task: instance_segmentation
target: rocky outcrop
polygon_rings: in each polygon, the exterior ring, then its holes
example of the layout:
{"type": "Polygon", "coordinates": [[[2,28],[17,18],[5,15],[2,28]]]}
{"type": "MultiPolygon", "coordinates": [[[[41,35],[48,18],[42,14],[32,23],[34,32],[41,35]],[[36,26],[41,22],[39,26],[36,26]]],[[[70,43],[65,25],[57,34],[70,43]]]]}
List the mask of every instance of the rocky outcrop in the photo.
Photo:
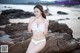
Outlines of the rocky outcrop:
{"type": "Polygon", "coordinates": [[[27,30],[28,26],[27,28],[28,24],[26,23],[13,23],[10,25],[6,25],[5,27],[5,31],[6,33],[11,35],[16,31],[20,31],[27,30]]]}
{"type": "Polygon", "coordinates": [[[0,30],[0,38],[1,36],[7,34],[5,32],[0,30]]]}
{"type": "Polygon", "coordinates": [[[68,15],[68,13],[60,11],[58,11],[57,14],[64,15],[68,15]]]}
{"type": "Polygon", "coordinates": [[[32,16],[33,16],[35,15],[31,12],[26,12],[20,9],[10,9],[2,11],[1,15],[7,15],[6,19],[7,18],[9,19],[18,18],[28,18],[32,16]]]}
{"type": "MultiPolygon", "coordinates": [[[[38,53],[73,53],[77,51],[77,53],[80,49],[80,43],[79,39],[76,39],[72,37],[72,30],[65,24],[59,23],[54,21],[50,21],[49,26],[49,30],[53,31],[52,32],[48,32],[47,36],[46,34],[46,39],[47,41],[46,46],[42,49],[44,50],[42,50],[38,53]]],[[[13,23],[11,24],[6,26],[5,29],[6,34],[9,34],[10,38],[12,38],[14,42],[14,44],[11,44],[9,47],[9,53],[25,53],[29,44],[31,39],[32,33],[28,33],[27,29],[28,25],[28,23],[13,23]]],[[[5,44],[7,44],[6,42],[5,44]]]]}
{"type": "MultiPolygon", "coordinates": [[[[72,38],[69,34],[65,33],[50,33],[46,36],[47,42],[47,43],[43,50],[42,50],[38,53],[64,53],[69,52],[69,53],[73,51],[77,48],[78,48],[78,43],[75,41],[76,40],[72,38]]],[[[13,46],[9,47],[9,53],[25,53],[29,44],[31,39],[30,38],[28,39],[23,42],[14,44],[13,46]],[[16,49],[15,50],[15,48],[16,48],[16,49]],[[19,50],[21,51],[18,51],[19,50]]]]}
{"type": "Polygon", "coordinates": [[[77,18],[80,19],[80,17],[77,18]]]}
{"type": "Polygon", "coordinates": [[[25,53],[30,42],[30,39],[28,39],[23,42],[17,43],[10,47],[9,48],[9,53],[25,53]],[[16,49],[15,50],[15,48],[16,48],[16,49]]]}
{"type": "Polygon", "coordinates": [[[6,15],[0,15],[0,25],[3,25],[10,24],[9,20],[10,19],[6,18],[6,15]]]}
{"type": "Polygon", "coordinates": [[[80,49],[78,50],[76,50],[71,53],[80,53],[80,49]]]}
{"type": "Polygon", "coordinates": [[[8,45],[9,48],[11,46],[14,45],[8,42],[4,42],[0,41],[0,46],[3,45],[8,45]]]}
{"type": "Polygon", "coordinates": [[[23,41],[31,37],[32,35],[32,33],[28,33],[27,29],[28,27],[27,28],[28,24],[26,23],[14,23],[10,25],[8,25],[5,27],[5,31],[9,36],[10,34],[10,38],[15,39],[13,40],[15,43],[23,41]]]}
{"type": "Polygon", "coordinates": [[[77,47],[78,49],[78,44],[75,40],[75,39],[72,38],[69,34],[65,33],[53,33],[49,34],[47,38],[48,38],[47,41],[47,43],[45,47],[41,52],[42,53],[63,53],[64,51],[64,53],[72,51],[76,49],[77,47]]]}
{"type": "Polygon", "coordinates": [[[49,30],[51,30],[51,32],[56,32],[63,33],[67,33],[71,35],[71,37],[73,32],[66,24],[60,23],[59,23],[56,21],[51,21],[50,19],[49,24],[49,30]]]}

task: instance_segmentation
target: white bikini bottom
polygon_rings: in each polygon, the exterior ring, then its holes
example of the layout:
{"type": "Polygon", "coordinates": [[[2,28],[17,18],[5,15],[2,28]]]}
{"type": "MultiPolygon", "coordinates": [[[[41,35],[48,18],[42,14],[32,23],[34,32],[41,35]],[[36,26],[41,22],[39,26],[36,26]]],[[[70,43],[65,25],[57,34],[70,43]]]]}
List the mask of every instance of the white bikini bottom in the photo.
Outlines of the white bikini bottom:
{"type": "Polygon", "coordinates": [[[31,41],[35,44],[37,44],[43,41],[46,41],[46,39],[39,40],[37,41],[33,39],[31,41]]]}

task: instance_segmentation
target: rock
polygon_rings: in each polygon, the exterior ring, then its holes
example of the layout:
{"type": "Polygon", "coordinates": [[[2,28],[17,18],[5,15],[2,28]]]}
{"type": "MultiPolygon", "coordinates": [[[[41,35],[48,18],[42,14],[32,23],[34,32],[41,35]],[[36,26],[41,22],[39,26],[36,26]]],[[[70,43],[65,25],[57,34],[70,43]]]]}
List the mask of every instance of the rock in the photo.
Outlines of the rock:
{"type": "MultiPolygon", "coordinates": [[[[76,40],[72,38],[69,34],[65,33],[50,33],[46,36],[47,42],[47,43],[45,47],[44,46],[43,50],[42,50],[38,53],[65,53],[68,52],[66,53],[73,51],[77,48],[78,48],[78,45],[76,41],[74,41],[76,40]]],[[[23,42],[17,43],[16,43],[10,47],[9,48],[9,53],[25,53],[27,49],[30,42],[31,38],[28,39],[23,42]]]]}
{"type": "Polygon", "coordinates": [[[32,33],[28,33],[27,28],[28,24],[26,23],[20,23],[16,24],[18,23],[14,23],[10,25],[8,25],[5,27],[5,31],[10,37],[11,38],[15,40],[13,40],[15,43],[23,41],[31,37],[32,35],[32,33]]]}
{"type": "Polygon", "coordinates": [[[67,53],[76,49],[76,48],[78,48],[78,43],[75,41],[75,39],[71,38],[71,36],[68,34],[67,33],[51,33],[51,34],[49,34],[49,36],[47,37],[47,43],[46,45],[42,51],[40,51],[40,53],[66,53],[67,52],[67,53]],[[49,37],[49,38],[48,38],[49,37]]]}
{"type": "Polygon", "coordinates": [[[18,43],[15,44],[10,47],[9,48],[9,53],[25,53],[30,42],[30,39],[26,40],[24,42],[18,43]]]}
{"type": "Polygon", "coordinates": [[[32,35],[32,33],[27,33],[27,31],[25,30],[23,31],[16,31],[12,33],[14,34],[10,35],[10,38],[15,39],[15,40],[20,42],[21,41],[22,41],[24,37],[24,41],[25,40],[31,37],[32,35]]]}
{"type": "Polygon", "coordinates": [[[80,17],[77,18],[80,19],[80,17]]]}
{"type": "Polygon", "coordinates": [[[10,24],[9,19],[0,19],[0,25],[3,25],[10,24]]]}
{"type": "Polygon", "coordinates": [[[10,9],[6,10],[3,10],[1,14],[2,15],[7,15],[11,13],[21,12],[25,12],[23,10],[17,9],[10,9]]]}
{"type": "Polygon", "coordinates": [[[11,46],[14,45],[7,42],[4,42],[0,41],[0,46],[3,45],[8,45],[9,48],[11,46]]]}
{"type": "Polygon", "coordinates": [[[71,37],[73,32],[66,24],[55,22],[57,21],[51,21],[50,19],[49,24],[49,30],[51,30],[51,32],[56,32],[63,33],[67,33],[71,35],[71,37]]]}
{"type": "Polygon", "coordinates": [[[10,24],[9,19],[5,17],[8,17],[5,15],[0,15],[0,25],[10,24]]]}
{"type": "Polygon", "coordinates": [[[28,12],[26,12],[20,9],[9,9],[7,10],[2,11],[1,15],[7,15],[8,20],[9,19],[18,18],[28,18],[35,15],[34,14],[34,13],[26,11],[28,12]]]}
{"type": "Polygon", "coordinates": [[[63,19],[58,19],[58,21],[65,20],[71,20],[68,18],[64,18],[66,19],[61,18],[63,19]]]}
{"type": "Polygon", "coordinates": [[[76,40],[79,45],[79,50],[80,48],[80,38],[77,38],[76,40]]]}
{"type": "Polygon", "coordinates": [[[5,32],[0,30],[0,37],[3,35],[5,35],[5,32]]]}
{"type": "Polygon", "coordinates": [[[76,50],[71,53],[80,53],[80,49],[78,50],[76,50]]]}
{"type": "Polygon", "coordinates": [[[64,15],[68,15],[68,13],[60,11],[58,11],[57,14],[64,15]]]}
{"type": "Polygon", "coordinates": [[[5,17],[7,17],[7,15],[0,15],[0,19],[5,19],[9,19],[5,17]]]}
{"type": "Polygon", "coordinates": [[[2,31],[5,31],[5,27],[0,27],[1,32],[2,31]]]}
{"type": "Polygon", "coordinates": [[[16,24],[18,23],[14,23],[10,25],[6,25],[5,28],[5,32],[8,34],[12,35],[12,34],[16,32],[14,31],[20,31],[27,30],[27,28],[28,24],[26,23],[20,23],[16,24]]]}

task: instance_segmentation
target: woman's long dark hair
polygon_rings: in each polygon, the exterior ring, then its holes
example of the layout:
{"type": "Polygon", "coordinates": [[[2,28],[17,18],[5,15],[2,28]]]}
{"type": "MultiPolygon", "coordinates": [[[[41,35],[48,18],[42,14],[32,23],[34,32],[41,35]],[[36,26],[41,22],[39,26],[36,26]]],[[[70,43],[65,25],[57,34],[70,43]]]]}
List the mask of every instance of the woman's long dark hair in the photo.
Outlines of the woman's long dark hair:
{"type": "Polygon", "coordinates": [[[46,16],[43,10],[43,7],[39,4],[37,4],[34,8],[34,9],[37,8],[42,12],[42,14],[41,12],[42,17],[46,19],[46,16]]]}

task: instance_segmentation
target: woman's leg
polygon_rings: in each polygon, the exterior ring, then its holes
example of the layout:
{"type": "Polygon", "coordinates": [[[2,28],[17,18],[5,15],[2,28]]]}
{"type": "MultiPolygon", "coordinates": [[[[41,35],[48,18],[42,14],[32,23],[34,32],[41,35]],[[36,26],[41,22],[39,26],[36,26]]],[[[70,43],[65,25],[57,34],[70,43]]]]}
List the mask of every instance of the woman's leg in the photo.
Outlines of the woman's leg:
{"type": "Polygon", "coordinates": [[[32,41],[31,41],[27,49],[26,53],[33,53],[32,50],[34,49],[35,45],[32,41]]]}
{"type": "Polygon", "coordinates": [[[45,46],[46,45],[46,41],[43,41],[37,44],[35,44],[35,43],[31,41],[26,52],[27,53],[37,53],[42,50],[45,46]]]}
{"type": "Polygon", "coordinates": [[[32,50],[33,53],[37,53],[41,51],[45,46],[46,45],[46,41],[43,41],[41,42],[37,44],[36,43],[36,47],[35,45],[34,48],[32,50]]]}

